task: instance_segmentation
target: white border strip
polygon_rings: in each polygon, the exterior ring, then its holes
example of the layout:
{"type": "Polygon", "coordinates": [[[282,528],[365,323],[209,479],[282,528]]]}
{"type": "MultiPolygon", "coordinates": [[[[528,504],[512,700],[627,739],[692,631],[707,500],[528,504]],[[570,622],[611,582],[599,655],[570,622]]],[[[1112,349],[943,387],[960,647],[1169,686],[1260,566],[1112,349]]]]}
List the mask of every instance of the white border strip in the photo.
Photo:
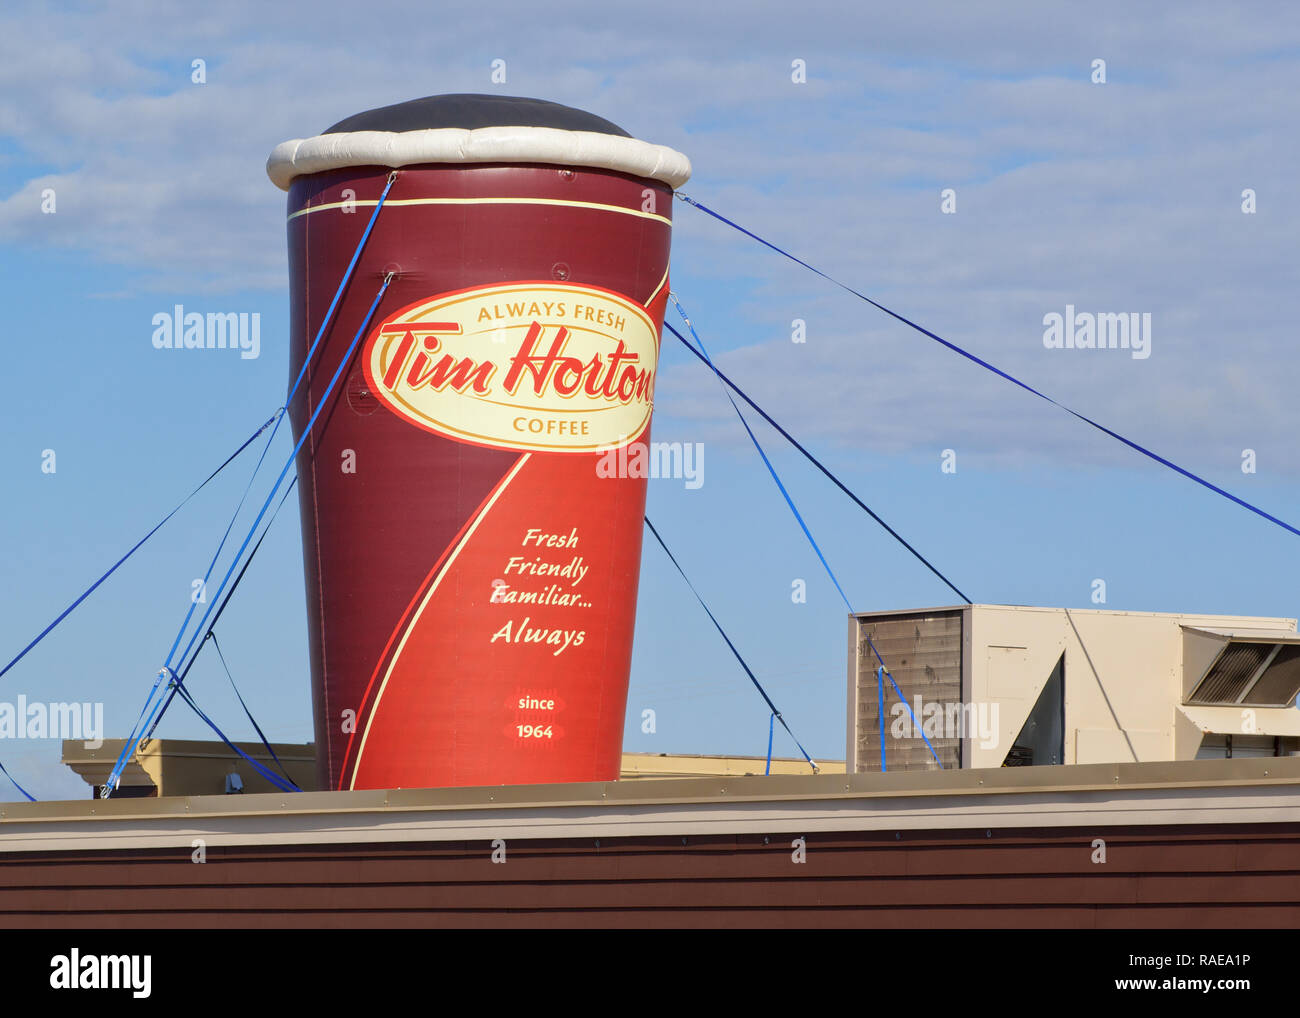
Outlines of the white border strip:
{"type": "Polygon", "coordinates": [[[275,147],[266,165],[269,178],[286,192],[295,177],[352,166],[398,167],[427,163],[539,163],[602,168],[661,181],[675,189],[690,179],[691,167],[687,157],[671,148],[617,135],[539,127],[503,126],[469,130],[450,128],[397,132],[366,131],[328,134],[285,142],[275,147]]]}

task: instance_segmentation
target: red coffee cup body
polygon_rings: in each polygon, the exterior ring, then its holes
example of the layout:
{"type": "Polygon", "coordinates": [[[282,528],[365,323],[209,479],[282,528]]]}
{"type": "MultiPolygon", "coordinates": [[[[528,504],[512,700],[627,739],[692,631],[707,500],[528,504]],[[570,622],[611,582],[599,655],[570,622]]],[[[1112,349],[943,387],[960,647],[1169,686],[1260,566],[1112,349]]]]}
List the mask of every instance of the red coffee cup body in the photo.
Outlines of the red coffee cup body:
{"type": "MultiPolygon", "coordinates": [[[[649,436],[668,272],[672,191],[663,182],[607,169],[549,164],[432,164],[401,166],[289,411],[296,439],[320,409],[298,459],[319,779],[321,788],[430,787],[617,779],[633,637],[646,489],[645,471],[627,468],[649,436]],[[361,323],[386,277],[390,285],[369,324],[361,323]],[[324,393],[341,362],[344,369],[332,394],[324,393]]],[[[299,175],[288,189],[292,328],[291,376],[296,378],[393,170],[372,164],[299,175]]]]}

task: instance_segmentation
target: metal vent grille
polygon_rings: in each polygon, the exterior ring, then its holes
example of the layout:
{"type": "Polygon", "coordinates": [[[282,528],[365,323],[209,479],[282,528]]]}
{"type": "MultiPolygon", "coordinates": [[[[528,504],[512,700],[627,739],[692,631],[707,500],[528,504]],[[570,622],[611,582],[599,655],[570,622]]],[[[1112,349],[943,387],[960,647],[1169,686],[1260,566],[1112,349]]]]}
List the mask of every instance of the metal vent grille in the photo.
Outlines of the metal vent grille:
{"type": "MultiPolygon", "coordinates": [[[[962,614],[959,610],[892,617],[863,617],[858,619],[855,693],[857,708],[854,730],[856,770],[861,773],[881,770],[881,734],[875,657],[866,646],[868,636],[888,665],[907,703],[919,714],[915,731],[890,683],[885,679],[885,754],[888,771],[939,769],[919,732],[925,731],[926,704],[947,706],[962,703],[962,614]]],[[[937,731],[932,720],[927,737],[946,770],[961,767],[961,736],[941,726],[937,731]]]]}
{"type": "Polygon", "coordinates": [[[1228,645],[1187,701],[1196,704],[1235,704],[1246,689],[1251,679],[1273,649],[1269,644],[1242,643],[1228,645]]]}
{"type": "Polygon", "coordinates": [[[1284,645],[1265,669],[1260,678],[1250,690],[1244,702],[1260,706],[1272,705],[1285,706],[1293,703],[1300,692],[1300,647],[1293,645],[1284,645]]]}
{"type": "Polygon", "coordinates": [[[1226,647],[1187,699],[1188,705],[1223,705],[1284,706],[1294,701],[1300,690],[1300,646],[1291,644],[1251,643],[1233,643],[1226,647]]]}

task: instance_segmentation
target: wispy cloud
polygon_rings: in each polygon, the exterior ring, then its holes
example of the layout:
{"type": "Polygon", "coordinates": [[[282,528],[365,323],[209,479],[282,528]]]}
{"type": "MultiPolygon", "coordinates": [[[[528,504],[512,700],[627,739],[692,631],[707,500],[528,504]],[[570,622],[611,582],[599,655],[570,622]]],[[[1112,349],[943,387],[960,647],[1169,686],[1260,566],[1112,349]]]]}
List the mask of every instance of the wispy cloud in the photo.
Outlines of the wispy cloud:
{"type": "MultiPolygon", "coordinates": [[[[455,18],[404,3],[371,3],[362,14],[239,2],[176,19],[165,5],[138,1],[49,13],[33,4],[12,4],[0,22],[0,123],[15,156],[1,171],[0,240],[18,247],[55,245],[130,269],[133,288],[166,294],[284,287],[282,198],[261,173],[269,148],[360,109],[431,92],[501,90],[579,104],[691,155],[697,177],[685,190],[1052,392],[1177,454],[1229,468],[1243,443],[1269,448],[1272,461],[1300,470],[1288,416],[1295,308],[1290,175],[1297,162],[1296,17],[1179,3],[1144,8],[1140,19],[1122,5],[1044,11],[1039,4],[844,11],[831,4],[751,4],[741,10],[673,3],[646,14],[578,3],[561,19],[525,3],[463,8],[455,18]],[[1150,312],[1155,324],[1154,357],[1140,365],[1113,353],[1043,350],[1042,316],[1069,303],[1088,310],[1150,312]],[[1246,217],[1238,209],[1243,188],[1256,188],[1260,212],[1246,217]],[[489,62],[508,60],[507,86],[489,84],[489,62]],[[956,189],[958,214],[939,213],[940,188],[956,189]],[[1108,84],[1090,82],[1090,61],[1107,59],[1108,84]],[[191,60],[207,60],[207,84],[190,82],[191,60]],[[791,83],[792,60],[807,61],[808,84],[791,83]],[[45,189],[57,192],[58,215],[40,213],[45,189]]],[[[1085,458],[1111,458],[1103,443],[978,373],[699,214],[677,207],[676,284],[710,314],[714,337],[740,375],[816,434],[881,450],[926,450],[956,434],[991,455],[1028,455],[1043,440],[1085,458]],[[809,320],[815,338],[802,347],[756,336],[795,316],[809,320]]],[[[684,377],[674,406],[689,414],[694,383],[684,377]]]]}

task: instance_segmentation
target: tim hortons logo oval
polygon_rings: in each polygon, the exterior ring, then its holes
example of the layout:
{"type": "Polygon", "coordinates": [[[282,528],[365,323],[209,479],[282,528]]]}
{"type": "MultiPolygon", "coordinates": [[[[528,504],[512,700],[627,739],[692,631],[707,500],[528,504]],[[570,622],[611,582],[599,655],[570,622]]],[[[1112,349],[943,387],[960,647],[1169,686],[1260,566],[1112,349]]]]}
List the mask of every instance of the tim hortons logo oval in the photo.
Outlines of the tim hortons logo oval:
{"type": "Polygon", "coordinates": [[[389,316],[368,337],[363,353],[365,375],[372,391],[387,408],[418,427],[459,440],[501,448],[581,453],[613,448],[636,439],[651,419],[659,342],[657,329],[644,307],[610,290],[545,282],[517,282],[443,294],[413,304],[389,316]]]}

